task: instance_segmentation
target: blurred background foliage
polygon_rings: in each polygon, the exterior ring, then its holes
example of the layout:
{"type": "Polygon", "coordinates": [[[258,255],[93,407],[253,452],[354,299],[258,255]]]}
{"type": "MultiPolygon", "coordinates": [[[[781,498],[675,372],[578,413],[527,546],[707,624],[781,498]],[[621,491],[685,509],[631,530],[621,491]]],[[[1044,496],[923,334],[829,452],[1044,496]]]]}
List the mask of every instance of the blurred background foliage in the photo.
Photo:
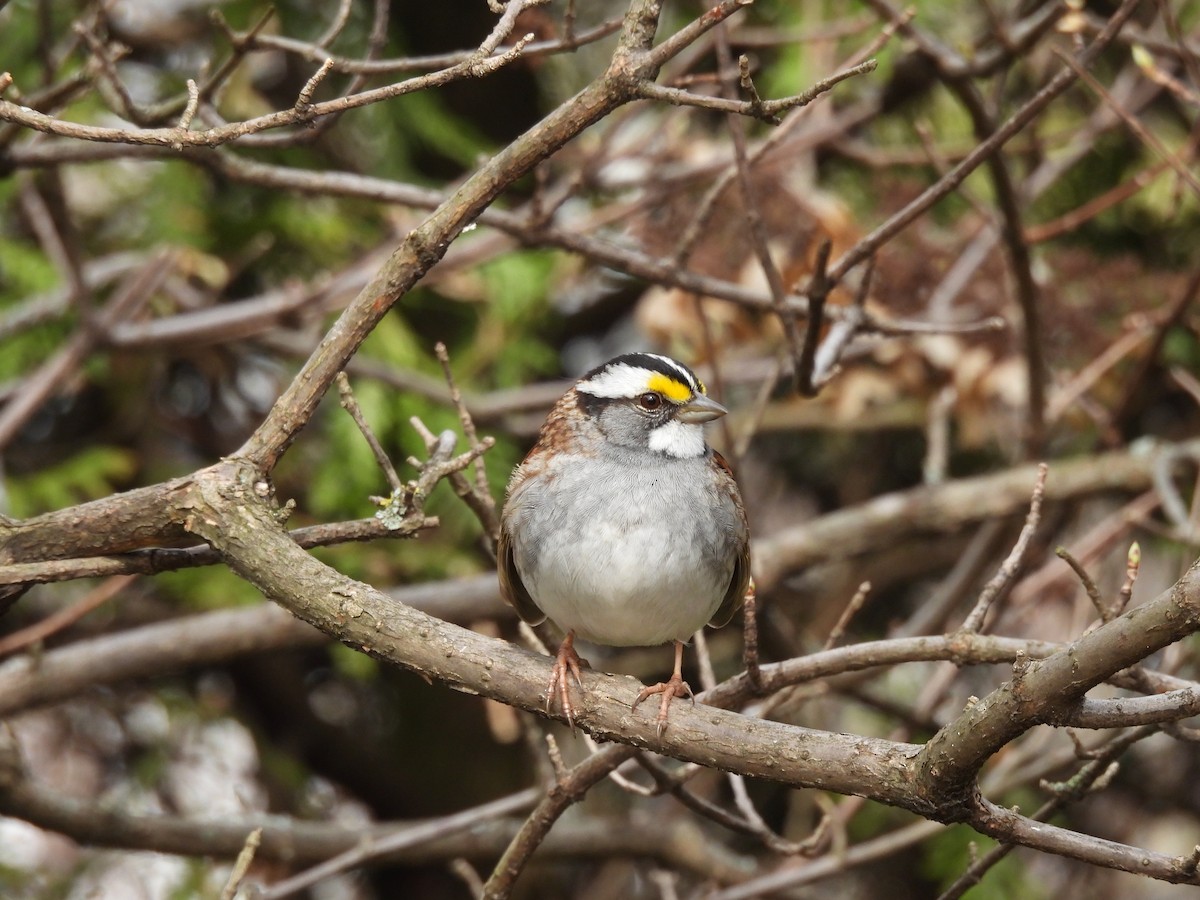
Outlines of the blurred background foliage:
{"type": "MultiPolygon", "coordinates": [[[[160,154],[5,173],[0,186],[0,396],[8,397],[84,325],[65,300],[62,270],[32,226],[29,197],[60,204],[82,263],[99,269],[92,304],[104,303],[131,268],[164,246],[179,253],[171,288],[148,310],[151,317],[333,283],[330,291],[248,338],[103,347],[4,450],[1,513],[22,518],[186,473],[238,448],[344,304],[423,211],[362,198],[312,195],[229,180],[197,159],[166,159],[160,154]]],[[[274,653],[150,684],[97,692],[46,712],[30,741],[91,774],[74,789],[134,808],[188,810],[186,778],[210,785],[205,810],[269,810],[310,818],[411,818],[453,811],[529,784],[528,752],[495,710],[341,646],[274,653]],[[215,775],[177,765],[207,748],[228,766],[215,775]]],[[[620,350],[651,347],[710,363],[682,306],[658,313],[643,284],[554,248],[518,245],[483,227],[462,237],[445,264],[401,301],[364,344],[351,378],[366,418],[407,479],[406,457],[426,455],[410,416],[439,431],[460,426],[441,385],[433,343],[446,342],[456,377],[471,401],[574,375],[620,350]]],[[[949,473],[987,472],[1017,458],[1019,341],[1013,328],[1001,336],[884,342],[860,355],[818,403],[804,404],[778,390],[741,465],[757,533],[921,481],[929,403],[946,384],[958,384],[949,473]],[[969,363],[979,368],[978,381],[960,382],[969,363]]],[[[357,109],[307,143],[233,151],[259,162],[317,172],[345,171],[444,191],[596,74],[612,38],[574,53],[520,62],[494,75],[357,109]]],[[[879,70],[839,86],[814,115],[878,108],[839,140],[794,152],[776,177],[804,202],[778,214],[800,230],[860,236],[939,177],[923,145],[957,159],[976,143],[969,118],[954,97],[915,62],[911,44],[896,38],[878,49],[879,70]]],[[[1160,315],[1178,295],[1200,244],[1200,203],[1168,168],[1128,198],[1034,249],[1054,370],[1066,381],[1141,316],[1160,315]]],[[[642,103],[621,110],[543,167],[552,182],[578,172],[583,186],[561,211],[568,222],[615,210],[603,231],[615,241],[653,245],[655,227],[706,185],[703,162],[729,146],[722,117],[642,103]],[[589,160],[606,140],[624,149],[599,165],[589,160]]],[[[130,48],[118,71],[138,104],[176,99],[204,60],[225,59],[230,46],[208,16],[215,8],[235,30],[248,29],[267,9],[260,1],[108,3],[108,34],[130,48]]],[[[794,93],[834,70],[879,31],[870,8],[859,2],[760,0],[737,21],[764,97],[794,93]]],[[[0,890],[8,896],[116,896],[131,877],[151,896],[212,896],[226,869],[201,861],[146,862],[144,854],[85,853],[60,845],[23,853],[8,822],[9,850],[0,849],[0,890]]],[[[330,397],[275,473],[279,497],[296,499],[295,526],[371,516],[386,485],[356,427],[330,397]]],[[[384,589],[491,572],[474,516],[443,486],[427,507],[442,526],[411,541],[350,544],[316,552],[340,570],[384,589]]],[[[982,170],[883,252],[872,301],[901,318],[916,318],[995,198],[982,170]]],[[[1073,408],[1052,429],[1051,451],[1087,450],[1122,439],[1197,433],[1197,406],[1167,375],[1172,366],[1200,372],[1195,312],[1171,327],[1129,419],[1108,423],[1073,408]]],[[[0,64],[24,93],[92,71],[71,24],[95,15],[94,4],[13,0],[0,9],[0,64]]],[[[227,569],[209,566],[148,579],[50,645],[182,613],[261,601],[227,569]]],[[[1027,226],[1055,220],[1159,162],[1155,153],[1125,129],[1110,129],[1025,209],[1027,226]]],[[[393,4],[382,58],[471,48],[493,22],[482,0],[393,4]]],[[[819,642],[862,573],[821,571],[780,589],[775,655],[819,642]]],[[[952,561],[966,538],[876,566],[877,591],[852,635],[878,637],[921,601],[936,570],[952,561]]],[[[228,121],[290,106],[314,67],[293,54],[252,53],[220,99],[228,121]]],[[[971,832],[949,828],[908,858],[885,862],[891,897],[929,897],[966,867],[971,832]]],[[[1065,147],[1102,104],[1080,87],[1015,139],[1006,156],[1019,180],[1065,147]]],[[[464,897],[466,889],[439,862],[343,878],[320,897],[464,897]]],[[[759,381],[736,377],[739,365],[776,356],[780,339],[770,323],[733,321],[714,326],[734,408],[753,404],[759,381]]],[[[1017,854],[991,873],[971,897],[1052,896],[1071,883],[1072,867],[1017,854]]],[[[550,400],[480,418],[498,444],[486,457],[487,476],[497,499],[550,400]]],[[[920,0],[917,22],[964,54],[989,46],[988,5],[920,0]]],[[[655,896],[644,881],[616,879],[607,894],[586,863],[548,866],[523,896],[655,896]]],[[[1142,122],[1170,152],[1188,155],[1196,112],[1164,92],[1140,111],[1142,122]]],[[[1002,111],[1023,102],[1057,62],[1043,43],[987,89],[1002,111]]],[[[960,309],[970,318],[1014,313],[1001,264],[993,259],[968,284],[960,309]]],[[[311,41],[327,27],[331,5],[278,0],[265,32],[311,41]]],[[[891,718],[868,703],[822,704],[812,726],[886,735],[891,718]]],[[[35,589],[0,625],[13,632],[76,600],[86,584],[35,589]]],[[[776,827],[810,828],[815,813],[791,791],[755,786],[776,827]]],[[[115,116],[102,91],[79,90],[61,118],[112,125],[115,116]]],[[[360,56],[371,26],[369,4],[356,2],[332,52],[360,56]]],[[[1093,401],[1111,407],[1142,359],[1134,352],[1094,386],[1093,401]]],[[[856,841],[896,827],[907,815],[871,806],[852,823],[856,841]]],[[[635,654],[596,662],[645,677],[665,668],[665,657],[635,654]]],[[[1127,47],[1102,58],[1095,75],[1106,84],[1128,70],[1127,47]]],[[[579,4],[580,28],[620,12],[608,3],[579,4]]],[[[697,252],[698,265],[718,264],[721,222],[697,252]]],[[[528,24],[554,34],[564,5],[554,2],[528,24]]],[[[1200,26],[1200,3],[1173,5],[1185,34],[1200,26]]],[[[921,679],[888,683],[898,705],[913,703],[921,679]]],[[[720,666],[737,659],[736,634],[713,638],[720,666]]],[[[690,19],[699,7],[670,3],[664,33],[690,19]]],[[[1106,873],[1087,874],[1096,896],[1119,896],[1106,873]]],[[[528,178],[499,202],[512,209],[536,189],[528,178]]],[[[606,789],[588,805],[620,811],[625,800],[606,789]]],[[[1147,535],[1152,553],[1177,558],[1179,547],[1147,535]]],[[[318,96],[334,96],[350,76],[332,75],[318,96]]],[[[3,129],[4,144],[37,139],[3,129]]],[[[772,131],[747,122],[752,141],[772,131]]],[[[694,69],[715,70],[711,52],[694,69]]]]}

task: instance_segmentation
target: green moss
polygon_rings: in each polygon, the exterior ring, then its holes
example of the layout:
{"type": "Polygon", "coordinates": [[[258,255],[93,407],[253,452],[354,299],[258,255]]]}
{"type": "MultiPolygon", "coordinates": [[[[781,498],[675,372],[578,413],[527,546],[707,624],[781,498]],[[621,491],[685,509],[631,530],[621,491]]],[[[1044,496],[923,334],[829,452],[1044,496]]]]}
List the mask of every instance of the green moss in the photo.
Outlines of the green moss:
{"type": "Polygon", "coordinates": [[[96,499],[112,494],[131,478],[136,468],[136,456],[130,451],[118,447],[94,446],[83,450],[62,462],[21,476],[12,476],[8,481],[9,502],[12,513],[21,519],[51,510],[65,508],[84,501],[96,499]]]}
{"type": "MultiPolygon", "coordinates": [[[[920,848],[919,871],[938,887],[937,894],[944,890],[966,871],[973,861],[997,846],[997,842],[981,835],[966,826],[951,826],[923,843],[920,848]]],[[[1025,900],[1039,900],[1050,896],[1045,887],[1026,871],[1018,858],[1008,855],[990,868],[970,893],[971,900],[1006,900],[1019,896],[1025,900]]]]}

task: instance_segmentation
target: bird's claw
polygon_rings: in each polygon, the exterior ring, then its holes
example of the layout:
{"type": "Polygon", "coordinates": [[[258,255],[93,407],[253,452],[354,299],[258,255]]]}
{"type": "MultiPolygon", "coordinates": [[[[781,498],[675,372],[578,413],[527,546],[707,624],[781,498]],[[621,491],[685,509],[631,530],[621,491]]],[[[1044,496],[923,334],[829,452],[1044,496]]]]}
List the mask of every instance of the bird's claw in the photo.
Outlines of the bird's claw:
{"type": "Polygon", "coordinates": [[[667,681],[644,687],[632,704],[631,710],[636,710],[638,705],[653,694],[662,694],[657,720],[657,736],[661,738],[667,725],[669,709],[672,701],[675,697],[687,696],[695,706],[695,697],[694,693],[686,681],[679,674],[675,674],[667,681]]]}
{"type": "Polygon", "coordinates": [[[546,695],[545,711],[549,715],[552,702],[557,692],[563,713],[569,726],[575,731],[574,708],[570,699],[568,673],[573,677],[581,692],[583,688],[581,674],[581,666],[586,665],[586,661],[580,658],[573,645],[573,633],[568,633],[556,655],[546,695]]]}

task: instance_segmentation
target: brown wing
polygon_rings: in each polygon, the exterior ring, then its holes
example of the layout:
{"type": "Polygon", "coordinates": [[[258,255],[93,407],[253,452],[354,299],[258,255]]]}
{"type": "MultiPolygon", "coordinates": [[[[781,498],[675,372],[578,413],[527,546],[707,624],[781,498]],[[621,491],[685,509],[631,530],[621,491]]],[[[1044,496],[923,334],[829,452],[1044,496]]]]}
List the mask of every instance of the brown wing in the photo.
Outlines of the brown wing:
{"type": "Polygon", "coordinates": [[[719,480],[722,489],[726,491],[734,502],[740,522],[740,529],[738,550],[730,583],[720,606],[709,621],[710,627],[721,627],[727,624],[743,603],[751,579],[751,562],[748,523],[732,469],[721,454],[713,451],[712,458],[724,475],[719,480]]]}
{"type": "Polygon", "coordinates": [[[500,526],[497,547],[497,562],[499,583],[502,599],[516,610],[521,619],[535,625],[544,621],[546,616],[536,605],[522,579],[516,563],[511,528],[515,509],[522,503],[523,489],[528,485],[531,474],[539,471],[538,463],[544,452],[541,439],[512,473],[506,489],[505,503],[500,515],[500,526]]]}
{"type": "Polygon", "coordinates": [[[537,606],[523,582],[516,565],[509,525],[511,509],[522,502],[523,489],[531,479],[548,477],[544,467],[546,457],[557,450],[577,448],[579,428],[587,424],[586,418],[581,422],[575,410],[580,398],[572,388],[555,404],[541,428],[538,440],[522,462],[514,471],[507,486],[505,505],[501,515],[501,522],[497,548],[497,565],[502,598],[515,609],[524,621],[537,625],[547,618],[537,606]]]}
{"type": "Polygon", "coordinates": [[[534,602],[524,584],[515,563],[512,545],[506,529],[502,524],[497,547],[497,559],[500,590],[502,598],[517,611],[518,615],[526,622],[536,625],[544,621],[546,617],[534,602]]]}

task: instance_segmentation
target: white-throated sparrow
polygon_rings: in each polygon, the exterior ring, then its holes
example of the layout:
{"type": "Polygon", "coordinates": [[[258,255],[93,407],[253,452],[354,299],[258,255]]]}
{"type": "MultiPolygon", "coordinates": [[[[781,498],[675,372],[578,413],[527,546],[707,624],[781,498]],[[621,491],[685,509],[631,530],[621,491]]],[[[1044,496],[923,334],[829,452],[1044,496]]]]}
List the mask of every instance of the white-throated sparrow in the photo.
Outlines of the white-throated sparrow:
{"type": "Polygon", "coordinates": [[[683,643],[705,624],[724,626],[741,604],[750,578],[749,532],[742,500],[728,463],[704,442],[703,424],[727,413],[689,368],[665,356],[635,352],[615,358],[585,375],[552,407],[533,449],[515,470],[508,485],[497,551],[501,593],[523,619],[535,625],[548,617],[567,633],[558,651],[547,695],[547,709],[557,689],[567,721],[574,725],[567,672],[582,686],[574,638],[617,647],[675,643],[674,671],[669,681],[642,689],[633,707],[654,693],[662,693],[657,725],[661,734],[672,698],[693,693],[681,675],[683,643]]]}

